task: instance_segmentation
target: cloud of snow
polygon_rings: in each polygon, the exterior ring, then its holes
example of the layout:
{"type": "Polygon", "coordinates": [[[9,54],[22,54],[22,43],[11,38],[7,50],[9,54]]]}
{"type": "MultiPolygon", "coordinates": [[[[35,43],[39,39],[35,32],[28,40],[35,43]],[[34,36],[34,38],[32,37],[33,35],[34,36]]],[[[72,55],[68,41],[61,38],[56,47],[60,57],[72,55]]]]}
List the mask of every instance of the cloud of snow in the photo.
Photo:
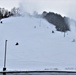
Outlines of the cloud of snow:
{"type": "Polygon", "coordinates": [[[30,13],[31,14],[35,11],[40,10],[37,8],[39,8],[36,2],[36,1],[31,2],[31,0],[25,1],[27,0],[22,0],[19,5],[20,9],[24,12],[30,13]]]}
{"type": "Polygon", "coordinates": [[[76,32],[76,9],[75,11],[76,7],[76,3],[75,0],[71,1],[71,2],[68,9],[67,14],[67,15],[70,19],[67,20],[68,25],[70,25],[70,29],[73,34],[76,32]]]}
{"type": "Polygon", "coordinates": [[[74,0],[65,0],[67,1],[63,0],[21,0],[20,4],[19,5],[22,9],[23,10],[32,14],[34,11],[39,12],[37,13],[42,13],[44,11],[51,11],[62,15],[63,16],[67,16],[71,18],[76,19],[76,14],[75,16],[76,12],[75,14],[76,10],[75,9],[76,5],[76,1],[74,0]]]}
{"type": "Polygon", "coordinates": [[[32,13],[35,11],[40,12],[38,13],[42,13],[44,11],[50,11],[55,12],[60,14],[65,15],[68,9],[68,5],[70,4],[70,1],[67,0],[66,2],[63,0],[27,0],[29,1],[25,0],[21,0],[20,6],[22,6],[23,7],[25,11],[32,13]],[[69,2],[69,3],[68,4],[68,2],[69,2]],[[61,7],[62,7],[62,8],[61,9],[61,7]]]}
{"type": "Polygon", "coordinates": [[[73,1],[72,3],[71,1],[71,3],[68,10],[67,15],[68,16],[73,19],[76,20],[76,1],[74,4],[74,0],[73,1]]]}

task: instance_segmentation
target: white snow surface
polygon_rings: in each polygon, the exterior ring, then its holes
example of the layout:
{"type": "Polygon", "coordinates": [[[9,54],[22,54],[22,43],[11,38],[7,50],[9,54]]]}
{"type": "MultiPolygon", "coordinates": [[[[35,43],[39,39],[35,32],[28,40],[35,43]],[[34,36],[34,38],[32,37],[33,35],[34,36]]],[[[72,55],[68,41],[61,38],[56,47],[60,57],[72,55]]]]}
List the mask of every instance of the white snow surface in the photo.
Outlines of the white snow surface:
{"type": "Polygon", "coordinates": [[[30,16],[26,15],[28,16],[15,17],[11,17],[6,19],[1,20],[4,22],[1,24],[0,25],[0,70],[2,70],[4,63],[4,58],[5,44],[5,40],[8,40],[7,44],[7,60],[6,64],[7,70],[24,70],[22,71],[29,70],[74,70],[75,72],[76,68],[76,41],[75,43],[76,35],[76,27],[73,25],[69,26],[73,29],[69,32],[66,32],[65,36],[64,38],[64,33],[60,32],[57,32],[54,26],[46,21],[46,20],[41,18],[37,18],[30,16]],[[14,45],[16,44],[17,41],[19,44],[18,46],[14,45]],[[52,29],[54,32],[56,33],[52,33],[52,29]],[[75,40],[74,41],[74,42],[71,41],[75,40]]]}

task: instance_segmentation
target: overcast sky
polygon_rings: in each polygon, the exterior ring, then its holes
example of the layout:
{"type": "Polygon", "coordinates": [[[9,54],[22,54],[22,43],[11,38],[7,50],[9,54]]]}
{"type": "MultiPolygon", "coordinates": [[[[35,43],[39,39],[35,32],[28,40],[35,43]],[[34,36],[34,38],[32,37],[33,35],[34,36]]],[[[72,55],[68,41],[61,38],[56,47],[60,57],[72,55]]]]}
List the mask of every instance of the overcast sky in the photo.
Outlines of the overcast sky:
{"type": "Polygon", "coordinates": [[[26,11],[32,13],[30,12],[36,11],[41,12],[45,10],[50,11],[56,12],[63,15],[68,16],[75,18],[76,17],[75,12],[76,14],[76,0],[0,0],[0,7],[3,7],[10,10],[11,8],[15,7],[19,7],[20,6],[24,7],[24,8],[26,11]]]}

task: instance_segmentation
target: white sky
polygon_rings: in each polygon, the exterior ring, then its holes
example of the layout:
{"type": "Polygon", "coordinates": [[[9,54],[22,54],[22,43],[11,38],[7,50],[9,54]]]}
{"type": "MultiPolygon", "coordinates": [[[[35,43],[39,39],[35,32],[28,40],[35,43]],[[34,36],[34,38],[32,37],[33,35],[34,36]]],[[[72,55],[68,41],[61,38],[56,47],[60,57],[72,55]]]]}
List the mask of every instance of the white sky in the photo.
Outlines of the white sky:
{"type": "Polygon", "coordinates": [[[75,12],[76,6],[76,0],[0,0],[0,7],[3,7],[10,10],[12,8],[15,6],[16,7],[23,6],[26,11],[31,12],[36,11],[41,12],[45,10],[50,11],[56,12],[63,15],[72,17],[75,18],[76,16],[74,15],[76,11],[75,12]],[[70,15],[71,15],[72,16],[70,16],[70,15]]]}
{"type": "Polygon", "coordinates": [[[9,10],[15,6],[16,7],[20,6],[18,5],[20,1],[21,0],[0,0],[0,7],[4,8],[9,9],[9,10]]]}

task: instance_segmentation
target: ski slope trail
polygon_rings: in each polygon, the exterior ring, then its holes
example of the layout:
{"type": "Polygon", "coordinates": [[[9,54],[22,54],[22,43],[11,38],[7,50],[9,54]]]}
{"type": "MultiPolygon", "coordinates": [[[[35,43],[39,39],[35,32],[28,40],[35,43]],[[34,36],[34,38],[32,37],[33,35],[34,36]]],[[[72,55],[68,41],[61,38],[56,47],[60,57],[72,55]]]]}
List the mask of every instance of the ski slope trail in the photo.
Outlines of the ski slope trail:
{"type": "Polygon", "coordinates": [[[65,70],[69,69],[72,70],[76,70],[76,59],[75,61],[76,55],[76,43],[75,41],[76,37],[75,33],[76,33],[74,25],[72,28],[73,31],[67,32],[66,31],[65,36],[64,38],[64,33],[60,32],[57,32],[54,26],[46,21],[45,19],[41,18],[37,18],[29,16],[25,16],[23,17],[12,17],[5,19],[2,20],[3,22],[4,23],[0,24],[0,70],[2,70],[4,61],[4,54],[5,44],[5,40],[8,40],[7,45],[7,60],[6,64],[7,70],[47,70],[65,70]],[[19,45],[14,45],[18,42],[19,45]],[[51,32],[54,31],[54,33],[51,32]]]}

